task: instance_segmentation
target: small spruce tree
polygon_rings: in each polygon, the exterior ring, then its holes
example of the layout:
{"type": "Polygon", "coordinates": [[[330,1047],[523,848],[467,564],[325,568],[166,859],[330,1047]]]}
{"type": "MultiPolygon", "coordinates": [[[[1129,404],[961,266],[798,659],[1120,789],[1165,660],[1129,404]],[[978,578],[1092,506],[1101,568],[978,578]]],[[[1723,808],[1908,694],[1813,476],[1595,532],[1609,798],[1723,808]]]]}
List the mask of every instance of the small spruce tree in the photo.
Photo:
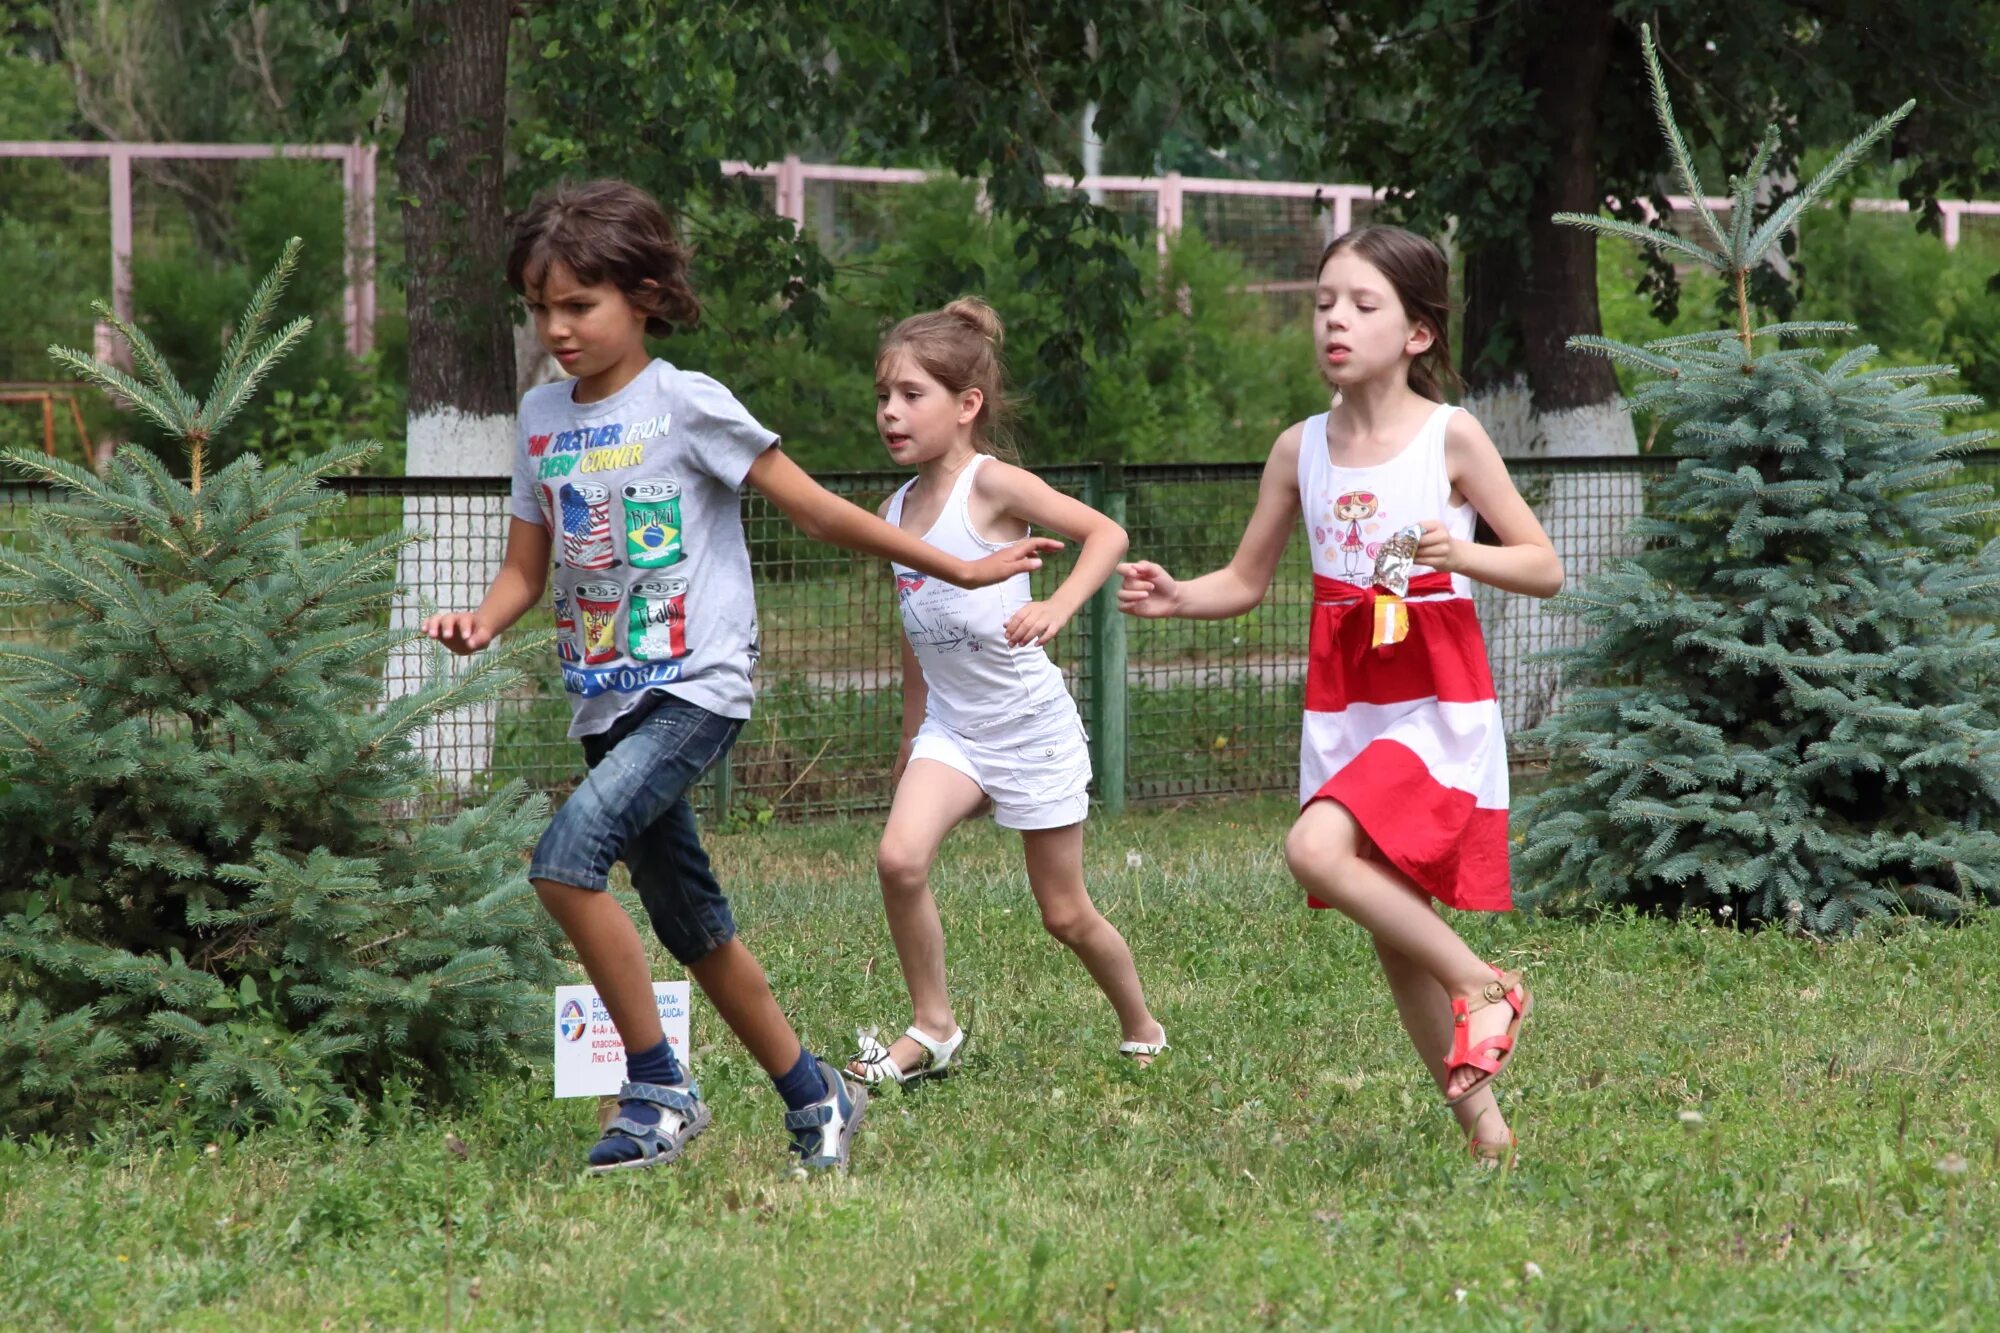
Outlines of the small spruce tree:
{"type": "Polygon", "coordinates": [[[37,454],[14,452],[12,463],[58,488],[23,546],[0,549],[0,605],[35,610],[36,628],[0,642],[0,931],[0,1124],[12,1133],[151,1123],[214,1130],[342,1116],[394,1078],[445,1094],[543,1026],[540,990],[557,978],[553,931],[525,879],[521,855],[544,815],[544,799],[514,786],[442,823],[409,817],[431,787],[408,735],[440,713],[497,695],[526,642],[460,675],[434,670],[424,691],[384,701],[379,664],[406,632],[387,628],[400,530],[357,541],[307,535],[342,502],[320,479],[347,471],[376,447],[358,443],[268,471],[251,455],[203,477],[205,449],[308,328],[302,318],[267,336],[271,313],[297,258],[295,240],[245,310],[205,402],[185,393],[146,335],[118,321],[137,375],[52,347],[55,360],[133,407],[188,447],[188,483],[143,448],[122,449],[103,477],[37,454]]]}
{"type": "Polygon", "coordinates": [[[1757,222],[1752,193],[1777,141],[1774,129],[1733,187],[1729,221],[1706,208],[1649,31],[1643,40],[1656,112],[1701,230],[1698,239],[1592,216],[1560,215],[1562,222],[1635,241],[1721,273],[1735,288],[1737,327],[1631,346],[1589,336],[1571,340],[1651,374],[1633,402],[1656,414],[1683,461],[1632,528],[1645,551],[1563,600],[1594,636],[1559,655],[1568,694],[1559,711],[1523,738],[1552,752],[1549,786],[1517,809],[1524,899],[1550,905],[1629,903],[1655,910],[1731,908],[1739,920],[1781,919],[1815,931],[1843,933],[1869,917],[1908,911],[1950,918],[2000,891],[2000,545],[1974,534],[2000,510],[1987,486],[1957,483],[1958,455],[1991,435],[1948,433],[1947,415],[1976,407],[1978,399],[1929,393],[1924,382],[1952,373],[1948,366],[1870,367],[1873,346],[1832,354],[1801,342],[1853,333],[1847,324],[1753,324],[1748,276],[1794,222],[1911,109],[1906,103],[1845,146],[1807,186],[1757,222]]]}

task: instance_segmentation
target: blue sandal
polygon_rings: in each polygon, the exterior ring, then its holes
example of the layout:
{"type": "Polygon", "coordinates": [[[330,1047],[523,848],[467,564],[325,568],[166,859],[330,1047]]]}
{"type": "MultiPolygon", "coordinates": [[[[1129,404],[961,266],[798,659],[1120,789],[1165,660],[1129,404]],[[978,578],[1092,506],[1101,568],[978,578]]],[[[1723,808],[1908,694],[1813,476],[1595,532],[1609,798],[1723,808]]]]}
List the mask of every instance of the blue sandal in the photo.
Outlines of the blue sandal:
{"type": "Polygon", "coordinates": [[[818,1065],[828,1092],[818,1103],[785,1113],[784,1124],[792,1139],[791,1150],[796,1159],[794,1168],[810,1171],[846,1171],[853,1137],[864,1118],[869,1098],[858,1082],[822,1059],[818,1065]]]}
{"type": "Polygon", "coordinates": [[[601,1142],[617,1138],[628,1139],[639,1145],[640,1153],[636,1158],[586,1168],[589,1174],[595,1175],[674,1162],[693,1138],[705,1130],[712,1121],[712,1113],[693,1082],[681,1087],[626,1081],[618,1091],[619,1101],[641,1101],[660,1108],[659,1121],[649,1126],[621,1114],[606,1125],[601,1142]]]}

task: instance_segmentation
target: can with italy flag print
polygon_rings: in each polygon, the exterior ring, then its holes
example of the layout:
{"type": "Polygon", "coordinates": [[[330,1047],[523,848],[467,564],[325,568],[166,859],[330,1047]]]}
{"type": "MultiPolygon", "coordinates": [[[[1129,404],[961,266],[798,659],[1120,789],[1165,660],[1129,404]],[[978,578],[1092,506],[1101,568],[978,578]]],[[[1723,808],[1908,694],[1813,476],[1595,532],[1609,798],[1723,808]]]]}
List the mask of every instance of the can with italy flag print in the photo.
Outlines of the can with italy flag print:
{"type": "Polygon", "coordinates": [[[634,661],[667,661],[687,655],[685,601],[688,584],[687,578],[669,577],[642,581],[631,588],[627,649],[634,661]]]}

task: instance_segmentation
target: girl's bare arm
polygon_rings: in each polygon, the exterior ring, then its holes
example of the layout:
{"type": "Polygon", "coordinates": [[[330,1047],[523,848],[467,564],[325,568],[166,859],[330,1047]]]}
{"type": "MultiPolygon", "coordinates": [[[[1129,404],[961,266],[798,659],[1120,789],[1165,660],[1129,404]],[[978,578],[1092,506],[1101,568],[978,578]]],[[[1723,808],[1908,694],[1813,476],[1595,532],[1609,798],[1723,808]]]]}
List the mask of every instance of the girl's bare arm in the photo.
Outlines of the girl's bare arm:
{"type": "Polygon", "coordinates": [[[1243,614],[1263,601],[1301,512],[1297,479],[1301,426],[1294,424],[1276,439],[1260,482],[1257,502],[1234,556],[1224,568],[1181,583],[1151,560],[1118,565],[1123,582],[1119,592],[1120,609],[1136,616],[1223,619],[1243,614]]]}
{"type": "Polygon", "coordinates": [[[1500,454],[1481,425],[1466,412],[1452,415],[1446,434],[1447,463],[1454,486],[1479,513],[1503,544],[1497,547],[1451,538],[1440,521],[1429,522],[1415,557],[1418,563],[1446,573],[1458,573],[1503,590],[1540,598],[1554,597],[1566,580],[1563,566],[1542,526],[1516,488],[1500,454]]]}

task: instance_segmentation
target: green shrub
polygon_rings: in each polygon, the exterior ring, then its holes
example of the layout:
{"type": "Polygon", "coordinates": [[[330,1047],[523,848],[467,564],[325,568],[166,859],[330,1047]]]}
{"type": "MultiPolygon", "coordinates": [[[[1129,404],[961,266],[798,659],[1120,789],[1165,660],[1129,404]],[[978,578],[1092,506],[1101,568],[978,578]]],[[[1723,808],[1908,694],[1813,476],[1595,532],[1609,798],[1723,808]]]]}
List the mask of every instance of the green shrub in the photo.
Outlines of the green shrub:
{"type": "Polygon", "coordinates": [[[307,328],[300,320],[263,339],[297,242],[237,325],[206,404],[183,392],[147,338],[123,326],[141,374],[135,379],[71,351],[58,355],[65,368],[119,395],[185,448],[189,482],[148,450],[127,445],[104,478],[29,451],[12,456],[19,470],[58,488],[25,541],[0,552],[0,608],[34,608],[40,633],[0,642],[0,860],[10,871],[0,890],[0,1124],[11,1134],[84,1129],[121,1119],[205,1134],[263,1123],[306,1125],[349,1114],[399,1079],[443,1095],[514,1059],[520,1039],[543,1028],[543,988],[557,978],[553,927],[535,902],[520,860],[546,809],[516,782],[443,824],[410,819],[432,782],[408,737],[443,713],[496,697],[511,683],[510,661],[544,646],[532,636],[459,675],[433,664],[427,689],[383,704],[379,664],[408,633],[386,625],[402,531],[349,540],[308,536],[341,502],[321,481],[360,462],[372,446],[348,444],[293,465],[264,466],[253,454],[205,469],[205,448],[307,328]]]}
{"type": "MultiPolygon", "coordinates": [[[[1589,627],[1590,640],[1557,653],[1568,694],[1551,718],[1519,739],[1551,752],[1548,787],[1516,808],[1517,868],[1532,903],[1716,911],[1740,921],[1787,921],[1814,931],[1849,933],[1868,918],[1906,913],[1955,918],[2000,895],[2000,546],[1977,532],[2000,510],[1989,487],[1967,478],[1956,456],[1981,438],[1952,432],[1946,418],[1977,403],[1925,389],[1941,368],[1876,366],[1870,345],[1835,353],[1812,343],[1853,333],[1846,323],[1754,325],[1741,297],[1729,326],[1636,346],[1583,337],[1573,344],[1617,359],[1647,376],[1637,402],[1660,418],[1669,447],[1689,457],[1651,491],[1648,514],[1631,525],[1642,553],[1595,576],[1563,601],[1589,627]]],[[[1694,242],[1568,213],[1561,220],[1659,247],[1713,268],[1740,294],[1789,217],[1783,210],[1754,232],[1708,220],[1694,242]]],[[[1844,150],[1787,208],[1801,209],[1910,110],[1907,104],[1844,150]]],[[[1915,318],[1928,300],[1877,289],[1863,301],[1888,320],[1915,318]]],[[[1673,124],[1650,38],[1645,42],[1661,124],[1673,124]]],[[[1677,134],[1671,136],[1686,193],[1703,194],[1677,134]]],[[[1774,139],[1738,181],[1754,183],[1774,139]]],[[[1736,207],[1747,209],[1750,184],[1738,184],[1736,207]]]]}

